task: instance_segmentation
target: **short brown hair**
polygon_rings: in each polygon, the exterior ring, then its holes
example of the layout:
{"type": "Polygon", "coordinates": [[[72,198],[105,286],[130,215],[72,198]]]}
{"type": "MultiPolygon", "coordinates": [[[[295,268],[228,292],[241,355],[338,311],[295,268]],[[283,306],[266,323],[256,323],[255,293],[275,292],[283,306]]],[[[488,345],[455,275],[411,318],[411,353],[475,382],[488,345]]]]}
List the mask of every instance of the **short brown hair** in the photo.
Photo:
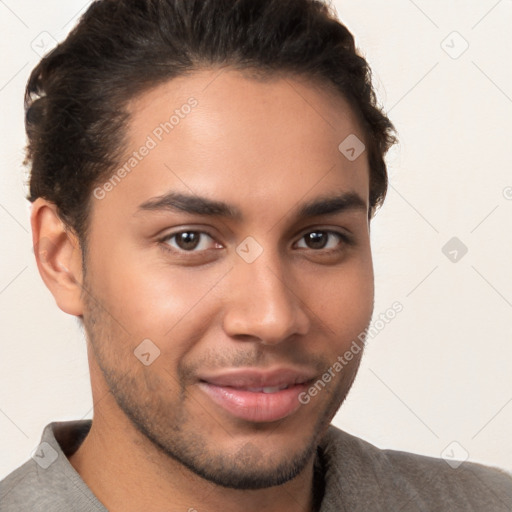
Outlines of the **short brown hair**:
{"type": "Polygon", "coordinates": [[[29,202],[41,196],[54,203],[62,220],[75,231],[85,249],[91,192],[96,185],[112,174],[124,149],[126,128],[129,117],[125,107],[129,100],[156,85],[201,68],[216,65],[228,65],[239,70],[252,70],[263,76],[290,73],[328,83],[347,99],[360,120],[364,132],[370,171],[370,218],[385,199],[388,182],[384,155],[395,141],[393,125],[377,104],[368,63],[356,50],[353,36],[325,3],[314,0],[98,0],[93,2],[66,39],[41,60],[30,75],[25,92],[25,122],[28,139],[25,164],[31,164],[29,202]]]}

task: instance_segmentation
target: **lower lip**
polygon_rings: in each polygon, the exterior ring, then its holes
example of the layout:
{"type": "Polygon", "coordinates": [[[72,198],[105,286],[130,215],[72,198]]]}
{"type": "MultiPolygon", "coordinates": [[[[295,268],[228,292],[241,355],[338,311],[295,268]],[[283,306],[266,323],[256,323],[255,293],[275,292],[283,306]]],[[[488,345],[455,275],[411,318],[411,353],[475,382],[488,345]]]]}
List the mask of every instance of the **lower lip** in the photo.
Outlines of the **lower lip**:
{"type": "Polygon", "coordinates": [[[254,422],[270,422],[282,419],[292,414],[299,409],[302,405],[299,400],[299,396],[307,387],[307,383],[294,385],[286,389],[281,390],[274,393],[254,392],[238,389],[226,386],[217,386],[207,382],[200,382],[199,386],[214,402],[232,415],[241,419],[254,422]]]}

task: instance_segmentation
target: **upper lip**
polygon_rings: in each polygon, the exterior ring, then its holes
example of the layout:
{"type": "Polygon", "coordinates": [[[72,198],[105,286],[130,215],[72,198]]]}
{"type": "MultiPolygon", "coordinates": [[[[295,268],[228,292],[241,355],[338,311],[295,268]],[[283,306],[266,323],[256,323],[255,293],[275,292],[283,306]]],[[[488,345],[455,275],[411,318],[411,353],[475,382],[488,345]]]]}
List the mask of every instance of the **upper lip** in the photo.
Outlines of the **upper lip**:
{"type": "Polygon", "coordinates": [[[305,383],[313,379],[315,375],[313,371],[290,368],[280,367],[265,371],[254,369],[234,369],[221,373],[200,376],[200,380],[204,381],[217,386],[226,386],[238,388],[251,388],[274,387],[279,387],[305,383]]]}

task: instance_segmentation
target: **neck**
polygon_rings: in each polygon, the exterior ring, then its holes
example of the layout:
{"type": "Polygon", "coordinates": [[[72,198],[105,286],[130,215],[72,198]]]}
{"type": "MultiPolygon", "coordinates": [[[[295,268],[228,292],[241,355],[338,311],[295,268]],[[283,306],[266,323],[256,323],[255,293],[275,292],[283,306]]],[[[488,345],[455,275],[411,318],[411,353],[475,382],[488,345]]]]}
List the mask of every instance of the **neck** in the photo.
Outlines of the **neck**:
{"type": "Polygon", "coordinates": [[[314,457],[302,472],[293,479],[281,485],[257,490],[243,490],[221,487],[200,477],[163,452],[137,430],[118,409],[110,393],[101,402],[101,408],[95,410],[94,419],[88,435],[75,453],[69,456],[69,461],[95,495],[110,512],[136,512],[146,509],[149,496],[152,510],[165,510],[169,512],[204,510],[219,512],[227,510],[234,512],[315,512],[314,495],[314,457]]]}

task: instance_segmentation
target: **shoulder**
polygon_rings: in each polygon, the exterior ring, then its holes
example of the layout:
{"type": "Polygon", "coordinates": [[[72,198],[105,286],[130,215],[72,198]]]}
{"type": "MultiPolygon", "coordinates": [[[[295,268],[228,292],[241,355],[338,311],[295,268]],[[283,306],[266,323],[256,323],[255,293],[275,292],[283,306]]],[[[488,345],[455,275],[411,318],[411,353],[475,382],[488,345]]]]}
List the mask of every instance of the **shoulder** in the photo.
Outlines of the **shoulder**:
{"type": "Polygon", "coordinates": [[[35,512],[66,512],[70,510],[78,512],[106,512],[104,508],[70,464],[62,447],[53,436],[55,432],[62,432],[69,436],[68,444],[64,443],[65,435],[60,440],[66,448],[77,442],[90,425],[82,420],[75,422],[53,422],[45,427],[41,440],[32,457],[5,477],[0,483],[0,512],[18,512],[28,510],[35,512]]]}
{"type": "Polygon", "coordinates": [[[68,512],[72,510],[76,512],[106,512],[106,510],[80,479],[79,475],[74,475],[67,471],[61,471],[57,465],[46,469],[40,467],[32,458],[7,475],[0,483],[0,512],[19,512],[23,511],[40,512],[68,512]]]}
{"type": "Polygon", "coordinates": [[[512,475],[501,469],[470,462],[449,465],[445,460],[397,450],[381,449],[364,440],[343,431],[331,425],[328,430],[321,444],[329,483],[347,498],[355,503],[363,500],[369,505],[373,499],[378,510],[386,510],[384,503],[389,507],[403,507],[403,512],[410,510],[438,511],[445,510],[457,511],[476,510],[512,511],[512,475]]]}
{"type": "Polygon", "coordinates": [[[28,460],[22,465],[7,475],[4,479],[0,481],[0,510],[7,512],[22,510],[40,510],[37,505],[38,495],[38,476],[33,460],[28,460]]]}

